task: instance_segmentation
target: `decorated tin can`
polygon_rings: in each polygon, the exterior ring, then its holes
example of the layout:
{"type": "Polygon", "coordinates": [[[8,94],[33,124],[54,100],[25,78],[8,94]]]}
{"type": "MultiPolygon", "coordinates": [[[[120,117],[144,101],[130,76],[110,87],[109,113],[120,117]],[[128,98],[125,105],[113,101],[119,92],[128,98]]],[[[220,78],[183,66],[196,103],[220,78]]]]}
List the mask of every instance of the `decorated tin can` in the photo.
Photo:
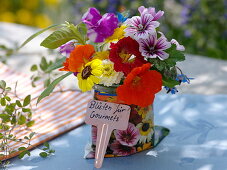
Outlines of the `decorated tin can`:
{"type": "MultiPolygon", "coordinates": [[[[153,106],[152,104],[146,107],[142,107],[135,105],[130,105],[131,109],[130,116],[128,124],[128,128],[125,130],[113,130],[112,134],[109,141],[106,152],[105,157],[110,157],[127,156],[154,147],[154,119],[153,106]]],[[[95,85],[94,90],[94,99],[97,100],[121,104],[124,104],[124,102],[118,100],[116,92],[116,86],[107,87],[100,85],[95,85]]],[[[89,158],[93,158],[95,154],[96,141],[97,135],[97,128],[93,125],[91,129],[92,133],[91,151],[84,157],[89,158]]]]}

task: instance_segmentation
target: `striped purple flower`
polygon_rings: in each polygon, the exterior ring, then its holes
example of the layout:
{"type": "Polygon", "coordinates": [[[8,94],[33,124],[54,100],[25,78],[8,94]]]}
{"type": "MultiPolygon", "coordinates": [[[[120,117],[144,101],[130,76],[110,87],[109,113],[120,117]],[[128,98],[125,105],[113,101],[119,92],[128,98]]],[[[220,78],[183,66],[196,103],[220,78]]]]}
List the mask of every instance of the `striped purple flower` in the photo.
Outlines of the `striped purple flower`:
{"type": "Polygon", "coordinates": [[[143,39],[149,37],[149,34],[151,34],[155,32],[155,28],[159,26],[160,24],[159,22],[155,21],[153,21],[154,17],[150,14],[144,14],[140,16],[135,16],[127,20],[126,20],[125,24],[126,23],[128,27],[125,29],[126,35],[127,36],[129,36],[137,40],[141,38],[143,39]]]}
{"type": "Polygon", "coordinates": [[[160,33],[161,35],[161,37],[159,38],[157,38],[157,33],[155,32],[148,37],[149,38],[143,39],[139,39],[138,41],[140,45],[139,49],[141,53],[146,59],[151,58],[159,58],[161,60],[167,59],[169,56],[170,55],[163,50],[165,50],[171,47],[171,44],[164,35],[165,34],[160,33]]]}
{"type": "Polygon", "coordinates": [[[146,8],[144,6],[140,6],[138,9],[138,11],[139,11],[141,15],[146,14],[151,14],[153,17],[154,18],[151,20],[156,21],[159,19],[164,15],[164,11],[159,10],[156,14],[155,10],[156,9],[152,7],[146,8]]]}

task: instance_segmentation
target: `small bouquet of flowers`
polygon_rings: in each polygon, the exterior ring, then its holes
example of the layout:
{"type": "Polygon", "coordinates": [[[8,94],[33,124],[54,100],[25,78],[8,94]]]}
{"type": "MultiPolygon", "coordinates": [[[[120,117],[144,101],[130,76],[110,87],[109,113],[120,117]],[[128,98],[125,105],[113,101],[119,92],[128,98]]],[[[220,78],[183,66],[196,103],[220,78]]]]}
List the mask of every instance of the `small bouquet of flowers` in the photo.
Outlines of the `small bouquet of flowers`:
{"type": "MultiPolygon", "coordinates": [[[[72,74],[78,78],[78,85],[82,92],[90,91],[96,83],[106,86],[118,86],[116,90],[118,98],[126,104],[133,104],[145,107],[153,103],[155,95],[164,87],[169,92],[173,93],[177,92],[176,85],[180,85],[183,82],[190,82],[189,78],[176,66],[177,62],[185,60],[184,53],[184,46],[179,44],[174,38],[170,42],[162,32],[158,31],[160,23],[157,21],[164,15],[163,11],[156,12],[154,8],[146,8],[142,6],[138,8],[140,16],[134,16],[128,19],[128,13],[107,13],[103,15],[95,8],[91,8],[85,13],[81,19],[82,23],[75,25],[69,23],[63,24],[61,28],[57,30],[47,37],[41,44],[42,46],[53,49],[60,47],[60,53],[66,55],[59,61],[63,61],[63,68],[60,68],[60,71],[67,71],[72,74]]],[[[62,63],[57,62],[54,68],[61,67],[62,63]]],[[[47,95],[41,95],[41,98],[47,95]]],[[[66,77],[64,75],[62,79],[66,77]]]]}

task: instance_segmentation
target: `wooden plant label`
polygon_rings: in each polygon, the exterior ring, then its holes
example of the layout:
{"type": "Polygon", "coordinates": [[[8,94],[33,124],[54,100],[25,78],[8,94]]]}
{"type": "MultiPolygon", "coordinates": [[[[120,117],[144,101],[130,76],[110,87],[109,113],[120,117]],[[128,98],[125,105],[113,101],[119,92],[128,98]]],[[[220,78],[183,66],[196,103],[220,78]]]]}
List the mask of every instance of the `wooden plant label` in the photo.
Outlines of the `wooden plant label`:
{"type": "Polygon", "coordinates": [[[97,126],[97,138],[96,142],[95,161],[95,167],[99,169],[102,165],[107,146],[109,142],[110,136],[113,130],[115,129],[122,130],[126,130],[128,126],[128,124],[130,113],[131,108],[127,105],[113,103],[100,101],[98,100],[91,100],[88,104],[87,108],[87,112],[85,120],[86,123],[92,125],[97,126]]]}

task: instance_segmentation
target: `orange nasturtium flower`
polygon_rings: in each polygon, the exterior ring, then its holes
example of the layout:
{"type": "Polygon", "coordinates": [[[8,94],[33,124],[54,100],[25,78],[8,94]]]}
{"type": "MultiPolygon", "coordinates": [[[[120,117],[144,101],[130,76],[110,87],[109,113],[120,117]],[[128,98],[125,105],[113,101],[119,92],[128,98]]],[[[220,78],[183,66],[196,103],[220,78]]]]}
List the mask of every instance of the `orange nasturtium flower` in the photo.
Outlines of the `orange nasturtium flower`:
{"type": "Polygon", "coordinates": [[[159,92],[162,88],[162,77],[160,73],[154,70],[150,70],[152,64],[148,63],[147,64],[143,64],[141,67],[137,67],[132,70],[127,76],[125,80],[123,85],[119,86],[117,89],[117,93],[118,99],[129,105],[133,104],[138,105],[142,107],[146,107],[151,104],[152,104],[155,96],[155,93],[159,92]]]}
{"type": "Polygon", "coordinates": [[[85,44],[87,45],[77,45],[74,49],[70,54],[69,59],[68,57],[64,63],[63,62],[64,67],[58,70],[63,71],[79,72],[81,71],[81,67],[83,66],[90,61],[92,56],[95,52],[95,50],[93,46],[89,44],[85,44]]]}

